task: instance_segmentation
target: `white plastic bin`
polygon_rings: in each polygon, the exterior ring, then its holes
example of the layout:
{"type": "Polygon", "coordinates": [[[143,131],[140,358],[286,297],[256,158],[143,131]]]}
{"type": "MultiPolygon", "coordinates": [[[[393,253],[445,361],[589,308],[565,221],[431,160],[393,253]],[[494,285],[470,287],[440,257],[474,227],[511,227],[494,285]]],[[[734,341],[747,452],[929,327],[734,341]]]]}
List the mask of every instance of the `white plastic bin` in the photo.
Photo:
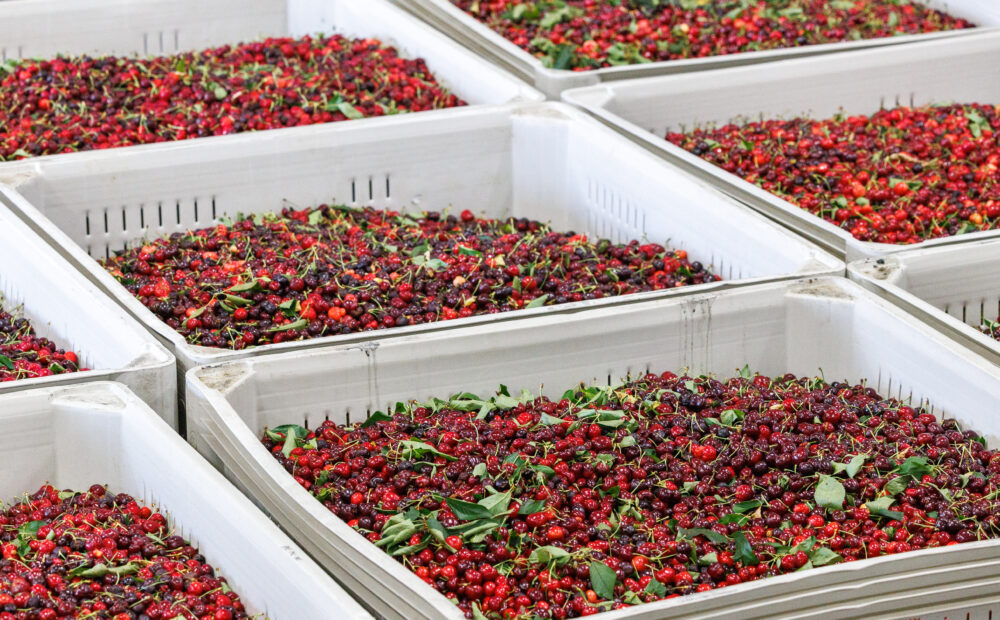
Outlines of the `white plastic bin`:
{"type": "MultiPolygon", "coordinates": [[[[260,39],[269,36],[301,36],[320,33],[337,33],[352,37],[374,37],[397,48],[404,57],[422,57],[441,84],[470,104],[499,104],[511,101],[536,101],[544,98],[540,92],[485,61],[427,25],[384,0],[214,0],[206,3],[198,0],[6,0],[0,3],[0,60],[73,54],[164,55],[260,39]]],[[[80,157],[80,153],[45,156],[46,158],[80,157]]],[[[425,113],[448,114],[450,110],[438,110],[425,113]]]]}
{"type": "MultiPolygon", "coordinates": [[[[544,67],[541,61],[453,4],[448,0],[393,0],[398,4],[505,69],[533,84],[550,98],[558,98],[563,90],[618,80],[699,71],[823,54],[845,50],[859,50],[889,45],[965,35],[973,31],[969,29],[805,46],[716,56],[601,68],[582,72],[544,67]]],[[[973,30],[993,30],[1000,26],[1000,6],[992,0],[922,0],[923,4],[971,21],[981,27],[973,30]]]]}
{"type": "MultiPolygon", "coordinates": [[[[1000,104],[1000,32],[937,41],[694,74],[627,81],[564,92],[564,100],[581,107],[687,171],[712,182],[740,200],[849,260],[882,255],[915,247],[858,241],[850,233],[666,141],[666,132],[702,125],[749,119],[803,116],[826,119],[841,111],[850,114],[872,114],[882,107],[929,104],[935,102],[972,102],[1000,104]]],[[[922,242],[923,248],[1000,236],[1000,231],[986,231],[922,242]]],[[[998,11],[1000,4],[988,3],[998,11]]]]}
{"type": "Polygon", "coordinates": [[[681,295],[783,277],[841,273],[844,265],[821,250],[654,157],[578,111],[561,104],[524,104],[459,111],[448,117],[383,118],[366,125],[343,123],[250,136],[240,135],[195,146],[184,143],[126,152],[112,150],[45,162],[25,162],[20,166],[17,192],[0,187],[0,201],[27,221],[168,345],[178,358],[180,369],[252,355],[358,341],[628,303],[651,297],[681,295]],[[552,222],[555,227],[619,241],[642,237],[682,249],[723,277],[724,282],[412,326],[262,346],[241,351],[193,346],[134,298],[95,261],[147,234],[157,236],[212,225],[225,214],[269,212],[281,208],[284,199],[301,207],[333,202],[410,210],[468,209],[492,217],[517,216],[552,222]]]}
{"type": "Polygon", "coordinates": [[[123,385],[107,381],[66,388],[50,388],[0,396],[0,449],[4,456],[0,471],[0,497],[4,502],[49,483],[59,489],[86,490],[93,484],[106,484],[114,493],[128,493],[143,503],[161,510],[176,533],[188,539],[226,579],[251,613],[263,613],[272,620],[301,620],[309,618],[371,618],[368,613],[321,570],[311,559],[123,385]]]}
{"type": "MultiPolygon", "coordinates": [[[[194,443],[324,566],[350,567],[337,574],[346,588],[382,615],[404,618],[459,617],[456,607],[401,565],[376,553],[374,547],[303,489],[264,448],[258,437],[265,428],[293,422],[315,428],[324,420],[359,421],[392,403],[461,392],[492,393],[500,384],[555,396],[581,381],[609,382],[650,371],[681,370],[730,376],[746,364],[765,374],[823,375],[828,379],[866,380],[882,394],[930,405],[932,411],[986,435],[992,447],[1000,446],[1000,418],[995,413],[1000,394],[1000,369],[856,284],[840,277],[756,285],[722,293],[658,300],[573,315],[540,317],[508,325],[481,325],[458,332],[422,335],[363,345],[256,358],[192,370],[187,377],[188,416],[198,433],[194,443]]],[[[606,618],[785,618],[892,617],[929,601],[965,612],[969,599],[999,596],[995,587],[1000,563],[1000,541],[984,541],[819,568],[609,613],[606,618]]]]}
{"type": "Polygon", "coordinates": [[[174,356],[135,320],[9,210],[1,209],[0,214],[0,292],[3,307],[11,313],[21,306],[20,314],[29,320],[38,334],[52,340],[59,346],[77,353],[81,366],[92,370],[0,383],[0,395],[38,387],[50,387],[99,380],[113,380],[126,384],[172,426],[177,426],[177,379],[174,356]]]}
{"type": "Polygon", "coordinates": [[[850,277],[950,336],[964,343],[979,353],[1000,364],[1000,342],[981,332],[978,328],[984,320],[996,321],[1000,312],[1000,239],[933,249],[917,249],[880,258],[855,261],[849,265],[850,277]]]}

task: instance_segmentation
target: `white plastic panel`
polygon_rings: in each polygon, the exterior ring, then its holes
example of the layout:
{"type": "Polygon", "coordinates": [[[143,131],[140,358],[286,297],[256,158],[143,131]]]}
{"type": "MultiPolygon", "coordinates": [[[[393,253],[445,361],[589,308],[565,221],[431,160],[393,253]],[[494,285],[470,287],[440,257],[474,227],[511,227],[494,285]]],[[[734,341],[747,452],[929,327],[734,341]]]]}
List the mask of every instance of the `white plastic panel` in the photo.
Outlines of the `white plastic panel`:
{"type": "Polygon", "coordinates": [[[39,378],[0,383],[0,395],[31,388],[101,380],[115,380],[126,384],[171,424],[177,424],[175,358],[134,319],[82,275],[14,214],[0,206],[0,305],[12,312],[20,306],[22,315],[31,322],[37,333],[52,340],[59,346],[78,354],[81,366],[94,370],[39,378]]]}
{"type": "Polygon", "coordinates": [[[0,449],[8,466],[0,467],[0,498],[6,501],[50,483],[60,489],[85,490],[94,484],[107,484],[112,491],[129,493],[147,505],[160,507],[177,533],[190,540],[229,581],[250,612],[266,614],[272,620],[334,617],[366,619],[371,617],[311,560],[298,547],[129,391],[119,384],[100,382],[82,386],[44,389],[0,397],[0,449]]]}
{"type": "Polygon", "coordinates": [[[854,262],[850,266],[850,276],[868,288],[888,298],[931,324],[946,334],[966,344],[976,351],[1000,364],[1000,343],[978,330],[984,320],[995,321],[1000,317],[1000,270],[996,269],[1000,261],[1000,239],[938,248],[909,250],[881,260],[875,259],[854,262]]]}
{"type": "Polygon", "coordinates": [[[441,331],[474,324],[630,302],[643,297],[677,295],[774,278],[842,273],[840,262],[709,187],[686,176],[581,113],[561,104],[519,104],[502,107],[458,110],[447,118],[433,115],[377,119],[366,125],[345,123],[208,139],[197,144],[139,147],[126,153],[112,150],[43,162],[23,162],[10,172],[19,193],[1,189],[11,207],[174,349],[184,371],[198,364],[257,354],[426,331],[441,331]],[[286,201],[300,207],[332,202],[416,210],[468,209],[492,217],[525,216],[596,236],[638,237],[686,249],[694,260],[721,267],[729,282],[389,330],[267,346],[239,352],[190,346],[123,289],[94,261],[143,236],[143,222],[151,236],[209,225],[219,216],[274,211],[286,201]]]}
{"type": "MultiPolygon", "coordinates": [[[[765,118],[807,116],[826,118],[840,112],[848,114],[871,114],[883,107],[949,102],[1000,103],[1000,66],[994,60],[1000,52],[1000,31],[944,40],[907,45],[701,73],[617,82],[565,92],[562,99],[585,109],[649,149],[778,221],[814,240],[831,251],[850,260],[903,251],[907,246],[857,241],[847,232],[664,140],[666,133],[700,126],[765,118]]],[[[922,248],[959,243],[1000,234],[989,231],[923,242],[922,248]]]]}
{"type": "MultiPolygon", "coordinates": [[[[324,565],[352,565],[341,583],[387,617],[436,617],[456,613],[444,599],[396,563],[381,561],[366,541],[300,488],[256,439],[265,427],[292,422],[314,427],[324,420],[358,421],[398,400],[419,400],[465,391],[491,394],[502,382],[515,392],[523,388],[556,396],[579,382],[608,382],[650,371],[679,370],[728,376],[744,365],[767,374],[823,375],[829,380],[863,381],[886,394],[932,404],[934,413],[984,434],[992,447],[1000,447],[1000,420],[993,414],[1000,395],[1000,370],[855,284],[839,278],[756,285],[717,294],[645,302],[584,313],[528,319],[509,325],[485,325],[445,334],[431,334],[293,355],[269,356],[190,371],[187,381],[188,413],[195,446],[226,472],[324,565]],[[420,597],[399,594],[413,588],[420,597]]],[[[886,615],[929,601],[963,610],[964,600],[984,594],[966,589],[973,579],[996,575],[1000,541],[987,541],[835,566],[609,613],[606,618],[793,618],[865,617],[865,610],[886,615]]]]}

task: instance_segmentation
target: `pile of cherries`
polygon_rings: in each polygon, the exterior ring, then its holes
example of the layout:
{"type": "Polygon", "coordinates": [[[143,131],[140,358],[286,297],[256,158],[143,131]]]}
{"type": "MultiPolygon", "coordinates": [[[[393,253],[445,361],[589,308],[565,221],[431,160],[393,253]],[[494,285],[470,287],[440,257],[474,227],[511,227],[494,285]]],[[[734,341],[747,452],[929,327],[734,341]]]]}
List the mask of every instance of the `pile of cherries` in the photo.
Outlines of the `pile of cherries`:
{"type": "Polygon", "coordinates": [[[406,59],[376,39],[353,39],[333,35],[297,38],[279,38],[157,58],[103,57],[61,57],[50,60],[27,60],[0,65],[0,161],[44,155],[322,123],[464,105],[463,101],[443,89],[421,59],[406,59]]]}
{"type": "Polygon", "coordinates": [[[22,379],[42,377],[87,369],[79,367],[78,357],[75,352],[62,350],[53,342],[37,335],[27,319],[7,312],[0,306],[0,382],[12,381],[22,379]]]}
{"type": "Polygon", "coordinates": [[[996,228],[1000,222],[1000,141],[1000,106],[979,104],[952,104],[884,109],[872,115],[842,116],[821,120],[801,118],[768,120],[667,134],[667,140],[851,233],[858,240],[902,244],[996,228]]]}
{"type": "Polygon", "coordinates": [[[395,327],[669,288],[720,280],[699,262],[689,262],[685,250],[672,251],[653,243],[616,244],[572,232],[557,232],[538,222],[525,219],[479,219],[467,210],[456,216],[431,212],[411,215],[371,208],[357,209],[323,205],[316,209],[292,210],[240,220],[135,246],[103,263],[106,268],[146,306],[195,345],[241,349],[248,346],[395,327]]]}
{"type": "Polygon", "coordinates": [[[580,71],[603,67],[712,56],[763,50],[933,32],[973,27],[970,22],[928,8],[917,2],[889,0],[638,0],[451,0],[451,2],[518,46],[541,59],[547,67],[580,71]]]}
{"type": "Polygon", "coordinates": [[[171,531],[164,516],[139,503],[127,494],[113,495],[100,485],[94,485],[86,492],[59,491],[47,485],[7,507],[0,506],[0,620],[50,620],[58,618],[90,618],[167,620],[174,619],[223,620],[249,618],[238,596],[193,547],[171,531]]]}
{"type": "Polygon", "coordinates": [[[292,425],[266,430],[262,443],[293,477],[332,512],[452,600],[470,617],[567,618],[730,586],[807,568],[996,537],[1000,532],[1000,458],[976,433],[877,393],[870,387],[786,375],[771,379],[745,369],[731,379],[649,374],[619,385],[570,389],[560,399],[510,394],[505,387],[489,399],[468,393],[395,407],[391,414],[376,412],[364,423],[346,427],[328,420],[312,431],[292,425]]]}

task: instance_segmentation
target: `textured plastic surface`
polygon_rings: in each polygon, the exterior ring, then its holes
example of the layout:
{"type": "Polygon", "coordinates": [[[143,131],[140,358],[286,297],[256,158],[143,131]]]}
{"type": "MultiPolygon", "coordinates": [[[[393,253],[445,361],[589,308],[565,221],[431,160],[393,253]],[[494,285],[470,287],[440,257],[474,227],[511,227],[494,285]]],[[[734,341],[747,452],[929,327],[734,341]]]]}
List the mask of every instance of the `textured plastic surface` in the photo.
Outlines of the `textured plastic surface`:
{"type": "Polygon", "coordinates": [[[647,296],[675,295],[780,277],[841,273],[844,265],[821,250],[654,157],[582,113],[562,104],[524,104],[459,111],[451,117],[385,118],[366,126],[344,123],[201,143],[195,147],[182,143],[124,153],[113,150],[43,163],[23,162],[18,171],[20,195],[0,187],[0,201],[12,207],[172,348],[182,372],[196,365],[258,354],[426,331],[632,302],[647,296]],[[238,352],[191,345],[136,300],[95,261],[147,234],[157,236],[212,225],[220,216],[274,211],[285,201],[302,206],[332,202],[411,210],[469,209],[492,217],[517,216],[549,221],[558,228],[621,241],[644,237],[688,250],[690,256],[719,272],[729,282],[364,333],[269,345],[238,352]]]}
{"type": "MultiPolygon", "coordinates": [[[[969,34],[970,30],[934,33],[806,46],[727,55],[604,68],[583,72],[547,68],[536,58],[446,0],[393,0],[398,4],[503,68],[533,84],[551,98],[558,98],[563,90],[597,84],[601,82],[716,69],[849,50],[861,50],[877,47],[942,38],[960,37],[969,34]]],[[[1000,6],[992,0],[926,0],[923,4],[948,11],[956,16],[968,19],[981,26],[976,31],[993,30],[1000,25],[1000,6]]]]}
{"type": "MultiPolygon", "coordinates": [[[[929,403],[937,416],[956,418],[962,426],[982,432],[994,448],[1000,445],[1000,418],[994,415],[1000,392],[1000,370],[873,294],[842,277],[763,284],[715,294],[660,300],[566,316],[540,317],[505,326],[485,325],[445,334],[431,334],[357,346],[257,358],[193,370],[187,376],[188,415],[206,434],[196,439],[198,447],[326,567],[351,567],[337,574],[344,586],[376,611],[391,617],[461,617],[450,603],[400,565],[378,555],[372,546],[301,488],[257,440],[264,428],[291,422],[315,427],[325,419],[359,421],[394,402],[461,392],[490,393],[501,383],[518,392],[523,388],[557,397],[577,382],[609,382],[647,372],[689,368],[694,373],[730,375],[745,364],[768,375],[791,373],[857,381],[865,379],[882,393],[917,403],[929,403]]],[[[814,618],[887,616],[927,600],[962,610],[967,599],[995,594],[1000,541],[987,541],[833,566],[609,613],[606,618],[814,618]],[[989,576],[991,585],[972,592],[965,587],[989,576]]]]}
{"type": "Polygon", "coordinates": [[[81,386],[45,389],[0,396],[0,448],[7,466],[0,468],[0,501],[6,501],[50,483],[57,488],[84,491],[94,484],[106,484],[114,493],[124,492],[161,509],[176,532],[192,542],[223,575],[253,613],[264,613],[272,620],[300,620],[310,618],[371,618],[360,605],[338,586],[283,533],[128,390],[118,383],[99,382],[81,386]]]}
{"type": "Polygon", "coordinates": [[[76,353],[82,366],[94,370],[0,383],[0,395],[38,387],[55,386],[99,380],[113,380],[125,383],[169,423],[176,426],[177,381],[174,356],[125,311],[111,300],[10,211],[0,207],[0,294],[5,309],[12,311],[19,306],[39,334],[76,353]]]}
{"type": "MultiPolygon", "coordinates": [[[[295,36],[334,32],[353,37],[374,37],[397,47],[403,56],[423,58],[442,84],[471,104],[498,104],[518,100],[542,100],[544,95],[467,50],[400,9],[383,0],[214,0],[207,2],[195,0],[8,0],[0,3],[0,60],[69,54],[163,55],[255,40],[269,36],[295,36]]],[[[447,115],[448,109],[434,112],[447,115]]]]}
{"type": "Polygon", "coordinates": [[[911,250],[882,258],[857,261],[848,265],[851,278],[889,299],[948,335],[966,344],[981,354],[1000,364],[1000,342],[980,332],[978,328],[984,320],[995,321],[1000,315],[1000,270],[996,269],[1000,261],[1000,239],[940,248],[911,250]]]}
{"type": "MultiPolygon", "coordinates": [[[[726,192],[849,260],[882,255],[914,247],[858,241],[844,230],[664,140],[667,131],[746,119],[807,116],[826,119],[841,111],[847,114],[871,114],[883,107],[949,102],[1000,103],[1000,36],[1000,32],[922,43],[696,74],[634,80],[564,92],[564,99],[585,109],[657,153],[703,179],[713,182],[726,192]]],[[[923,242],[922,247],[945,245],[1000,235],[996,230],[923,242]]]]}

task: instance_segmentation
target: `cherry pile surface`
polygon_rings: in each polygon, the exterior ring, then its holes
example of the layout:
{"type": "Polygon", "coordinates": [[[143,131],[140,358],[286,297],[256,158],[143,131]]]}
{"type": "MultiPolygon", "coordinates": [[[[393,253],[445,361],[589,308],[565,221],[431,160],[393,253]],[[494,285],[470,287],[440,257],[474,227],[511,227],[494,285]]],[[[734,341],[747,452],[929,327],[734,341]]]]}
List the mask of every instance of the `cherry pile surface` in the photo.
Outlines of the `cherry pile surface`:
{"type": "Polygon", "coordinates": [[[735,53],[970,28],[973,24],[911,1],[880,0],[680,0],[451,0],[451,2],[518,46],[539,58],[546,67],[583,71],[603,67],[722,55],[735,53]]]}
{"type": "Polygon", "coordinates": [[[272,38],[256,42],[148,59],[121,57],[61,57],[50,60],[10,61],[0,66],[0,160],[177,140],[250,131],[289,127],[465,105],[463,101],[443,89],[421,59],[408,60],[376,39],[351,39],[333,35],[301,38],[272,38]]]}
{"type": "Polygon", "coordinates": [[[42,377],[87,369],[79,368],[77,353],[58,348],[55,343],[37,335],[27,319],[8,313],[0,304],[0,382],[12,381],[21,379],[42,377]]]}
{"type": "Polygon", "coordinates": [[[50,620],[58,618],[103,618],[122,620],[132,618],[222,620],[249,618],[238,596],[193,547],[171,531],[164,516],[139,503],[127,494],[113,495],[100,485],[94,485],[86,492],[59,491],[48,485],[6,507],[0,504],[0,620],[50,620]]]}
{"type": "Polygon", "coordinates": [[[744,370],[731,379],[649,374],[616,386],[576,388],[554,401],[526,393],[514,398],[504,387],[491,399],[464,392],[445,400],[396,405],[392,414],[376,412],[365,423],[344,427],[328,420],[312,431],[293,425],[266,430],[261,442],[289,473],[332,512],[457,604],[468,617],[566,618],[734,585],[808,568],[996,537],[1000,531],[1000,453],[986,448],[982,437],[858,385],[786,376],[773,379],[744,370]]]}
{"type": "Polygon", "coordinates": [[[669,288],[719,280],[700,263],[688,261],[685,250],[672,251],[653,243],[614,244],[607,240],[590,241],[585,235],[553,231],[539,222],[524,219],[482,220],[466,210],[458,216],[429,212],[413,216],[383,209],[321,206],[315,209],[290,210],[172,236],[133,247],[102,263],[140,301],[191,342],[205,346],[233,348],[410,325],[669,288]]]}
{"type": "Polygon", "coordinates": [[[667,140],[736,175],[836,225],[863,241],[903,244],[997,228],[1000,218],[1000,140],[1000,107],[973,103],[885,109],[870,116],[863,115],[816,120],[803,118],[778,119],[697,129],[687,134],[669,133],[667,140]]]}

